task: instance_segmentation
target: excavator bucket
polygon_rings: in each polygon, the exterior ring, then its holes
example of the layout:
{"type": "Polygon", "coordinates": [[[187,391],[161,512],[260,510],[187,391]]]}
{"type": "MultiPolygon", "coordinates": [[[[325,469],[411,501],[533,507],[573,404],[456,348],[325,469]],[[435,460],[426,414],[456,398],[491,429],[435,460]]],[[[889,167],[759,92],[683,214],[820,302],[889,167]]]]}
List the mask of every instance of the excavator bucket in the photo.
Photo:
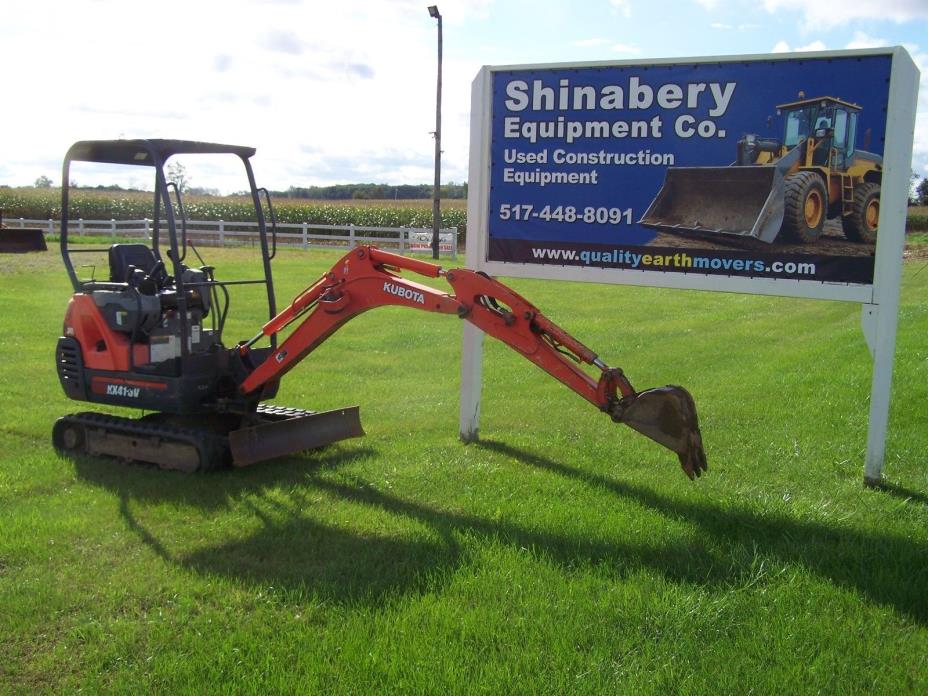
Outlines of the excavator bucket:
{"type": "Polygon", "coordinates": [[[644,226],[674,233],[709,234],[721,234],[754,238],[771,244],[779,233],[784,213],[784,173],[781,167],[773,165],[702,167],[667,168],[663,186],[639,222],[644,226]]]}
{"type": "Polygon", "coordinates": [[[622,400],[614,419],[625,424],[640,433],[677,453],[684,471],[692,480],[708,468],[702,442],[694,400],[687,390],[681,387],[669,385],[644,391],[622,400]]]}
{"type": "Polygon", "coordinates": [[[240,467],[302,451],[317,448],[342,440],[365,435],[360,420],[358,406],[313,413],[284,409],[271,410],[259,412],[265,422],[253,426],[240,428],[229,433],[228,438],[234,466],[240,467]]]}

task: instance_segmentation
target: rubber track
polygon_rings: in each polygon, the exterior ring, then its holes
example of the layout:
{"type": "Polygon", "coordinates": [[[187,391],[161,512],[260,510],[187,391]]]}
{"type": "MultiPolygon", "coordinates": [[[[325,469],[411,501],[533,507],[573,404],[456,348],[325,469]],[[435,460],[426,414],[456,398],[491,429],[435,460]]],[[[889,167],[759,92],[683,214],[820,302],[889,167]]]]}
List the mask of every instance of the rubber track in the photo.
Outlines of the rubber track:
{"type": "MultiPolygon", "coordinates": [[[[228,447],[227,439],[209,431],[178,427],[154,422],[90,412],[82,412],[61,417],[58,422],[68,422],[80,425],[85,429],[103,429],[112,434],[143,438],[158,438],[164,441],[169,441],[192,446],[197,450],[199,457],[198,471],[211,470],[223,465],[228,447]]],[[[56,431],[59,426],[56,422],[56,431]]]]}
{"type": "MultiPolygon", "coordinates": [[[[154,420],[144,420],[120,417],[94,412],[82,412],[62,417],[59,421],[63,424],[68,422],[80,425],[85,429],[102,428],[114,434],[143,438],[157,438],[193,446],[197,450],[199,457],[198,471],[212,470],[224,466],[229,459],[228,439],[211,431],[192,428],[186,428],[160,423],[154,420]]],[[[257,414],[272,422],[311,415],[316,412],[295,408],[265,404],[260,404],[257,408],[257,414]]]]}

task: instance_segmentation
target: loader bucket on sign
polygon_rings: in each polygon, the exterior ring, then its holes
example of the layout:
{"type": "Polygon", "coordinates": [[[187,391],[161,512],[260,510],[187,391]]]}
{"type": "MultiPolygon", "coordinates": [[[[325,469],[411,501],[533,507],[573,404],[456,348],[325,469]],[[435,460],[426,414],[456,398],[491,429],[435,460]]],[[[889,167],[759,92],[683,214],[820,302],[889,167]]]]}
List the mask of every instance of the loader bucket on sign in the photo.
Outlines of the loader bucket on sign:
{"type": "Polygon", "coordinates": [[[779,232],[784,217],[784,168],[773,165],[667,168],[663,186],[639,222],[644,226],[675,233],[718,234],[754,238],[771,244],[779,232]]]}
{"type": "Polygon", "coordinates": [[[650,389],[622,399],[613,418],[677,453],[684,471],[692,480],[708,468],[702,442],[694,400],[687,390],[681,387],[669,385],[664,387],[650,389]]]}

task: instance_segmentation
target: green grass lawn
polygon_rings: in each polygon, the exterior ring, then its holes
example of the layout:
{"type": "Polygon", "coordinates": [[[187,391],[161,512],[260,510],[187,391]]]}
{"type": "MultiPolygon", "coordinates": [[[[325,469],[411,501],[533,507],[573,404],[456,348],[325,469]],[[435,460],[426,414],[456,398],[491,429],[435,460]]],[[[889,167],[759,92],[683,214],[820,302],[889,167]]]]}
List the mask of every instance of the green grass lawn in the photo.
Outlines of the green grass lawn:
{"type": "MultiPolygon", "coordinates": [[[[519,280],[511,285],[612,364],[622,366],[638,388],[683,383],[696,396],[710,465],[709,474],[692,484],[671,453],[607,418],[500,344],[486,341],[481,442],[467,447],[457,440],[459,320],[400,309],[377,310],[354,320],[285,379],[277,403],[316,409],[360,403],[367,437],[247,469],[192,476],[90,458],[62,459],[50,446],[53,419],[88,406],[66,400],[54,374],[54,350],[70,288],[55,252],[0,258],[0,692],[242,693],[655,693],[925,693],[928,688],[928,282],[924,258],[906,264],[884,491],[861,486],[871,371],[856,304],[519,280]]],[[[282,251],[275,262],[281,303],[317,278],[338,256],[319,251],[282,251]]],[[[257,296],[235,298],[226,342],[252,336],[266,317],[257,296]]],[[[205,250],[223,278],[245,272],[248,250],[205,250]]]]}

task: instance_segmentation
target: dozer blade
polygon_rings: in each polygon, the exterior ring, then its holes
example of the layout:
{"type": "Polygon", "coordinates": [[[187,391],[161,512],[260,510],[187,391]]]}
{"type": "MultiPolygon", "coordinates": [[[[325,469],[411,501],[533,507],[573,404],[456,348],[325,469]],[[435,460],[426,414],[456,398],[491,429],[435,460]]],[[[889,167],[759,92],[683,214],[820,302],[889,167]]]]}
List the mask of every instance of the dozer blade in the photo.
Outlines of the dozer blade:
{"type": "Polygon", "coordinates": [[[675,233],[710,234],[721,234],[755,238],[771,244],[778,235],[784,217],[784,168],[773,165],[693,167],[667,168],[663,186],[639,222],[644,226],[675,233]]]}
{"type": "Polygon", "coordinates": [[[681,387],[669,385],[644,391],[632,397],[627,397],[620,402],[614,419],[625,424],[642,434],[677,453],[684,471],[692,480],[708,468],[702,442],[694,400],[687,390],[681,387]]]}
{"type": "Polygon", "coordinates": [[[279,419],[251,427],[241,428],[229,433],[228,438],[234,466],[240,467],[333,443],[345,439],[363,436],[358,407],[354,406],[330,411],[279,419]]]}

